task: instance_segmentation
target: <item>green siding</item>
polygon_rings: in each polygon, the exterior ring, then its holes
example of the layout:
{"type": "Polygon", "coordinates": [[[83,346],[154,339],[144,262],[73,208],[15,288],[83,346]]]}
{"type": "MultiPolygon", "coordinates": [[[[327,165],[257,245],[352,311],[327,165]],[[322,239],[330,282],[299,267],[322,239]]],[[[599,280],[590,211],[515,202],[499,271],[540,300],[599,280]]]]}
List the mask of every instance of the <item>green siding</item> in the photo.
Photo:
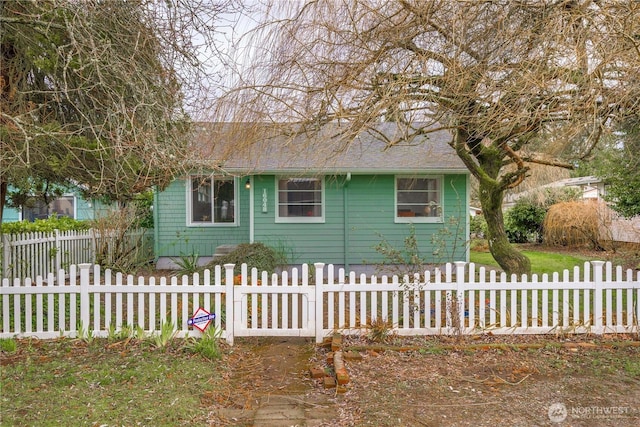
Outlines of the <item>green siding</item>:
{"type": "Polygon", "coordinates": [[[287,249],[292,256],[292,263],[316,262],[335,263],[343,263],[344,257],[343,236],[344,236],[342,191],[341,182],[344,178],[337,179],[330,177],[326,177],[324,182],[325,212],[325,223],[276,223],[276,177],[272,175],[263,175],[254,179],[255,199],[255,240],[271,245],[278,245],[287,249]],[[267,212],[262,212],[262,198],[265,188],[267,196],[267,212]]]}
{"type": "Polygon", "coordinates": [[[9,207],[5,207],[3,210],[3,222],[12,222],[19,221],[20,219],[20,213],[18,209],[9,207]]]}
{"type": "Polygon", "coordinates": [[[237,225],[229,226],[224,225],[216,226],[187,226],[186,209],[186,184],[184,180],[176,180],[164,191],[158,195],[156,210],[157,226],[156,236],[158,240],[156,257],[164,256],[175,257],[182,255],[197,254],[201,256],[212,256],[217,246],[225,244],[249,243],[249,192],[239,180],[237,187],[239,204],[238,208],[239,221],[237,225]]]}
{"type": "MultiPolygon", "coordinates": [[[[213,254],[216,246],[250,241],[249,216],[249,193],[254,193],[254,241],[283,248],[292,256],[291,263],[320,262],[338,264],[374,264],[382,261],[382,257],[373,248],[384,239],[401,249],[410,231],[410,223],[395,223],[394,201],[395,175],[353,175],[349,181],[345,176],[325,177],[325,221],[321,223],[286,223],[276,222],[276,178],[273,174],[253,177],[253,184],[250,190],[244,188],[245,177],[239,181],[238,190],[240,224],[236,227],[186,227],[186,197],[185,182],[181,180],[173,183],[163,192],[158,195],[157,212],[158,256],[177,256],[194,253],[204,256],[213,254]],[[263,212],[263,195],[266,191],[266,212],[263,212]],[[345,206],[348,217],[345,226],[345,206]]],[[[467,174],[443,175],[443,185],[444,223],[416,223],[415,228],[422,253],[431,262],[441,262],[465,259],[466,230],[468,218],[467,193],[467,174]],[[446,249],[434,255],[436,248],[433,242],[446,242],[446,249]]]]}
{"type": "Polygon", "coordinates": [[[94,212],[93,210],[94,204],[90,203],[79,197],[75,197],[75,203],[77,204],[76,209],[76,219],[81,220],[93,219],[94,212]]]}
{"type": "MultiPolygon", "coordinates": [[[[394,201],[395,176],[382,176],[355,176],[349,184],[349,208],[350,216],[348,228],[349,256],[347,264],[380,263],[384,258],[373,248],[384,239],[398,249],[404,248],[404,240],[410,233],[410,223],[395,223],[394,201]]],[[[414,223],[421,254],[430,262],[465,260],[466,224],[468,217],[468,209],[466,205],[467,175],[445,175],[443,192],[444,223],[414,223]],[[446,242],[446,250],[440,250],[440,254],[433,255],[436,248],[433,242],[446,242]]]]}

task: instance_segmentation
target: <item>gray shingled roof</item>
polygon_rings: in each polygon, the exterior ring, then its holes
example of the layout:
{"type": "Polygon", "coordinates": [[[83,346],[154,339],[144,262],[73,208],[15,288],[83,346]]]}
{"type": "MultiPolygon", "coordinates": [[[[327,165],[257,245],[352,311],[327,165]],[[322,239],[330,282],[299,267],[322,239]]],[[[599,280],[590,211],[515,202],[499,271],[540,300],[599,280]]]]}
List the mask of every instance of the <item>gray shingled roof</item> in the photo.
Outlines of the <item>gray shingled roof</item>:
{"type": "Polygon", "coordinates": [[[320,132],[290,136],[269,132],[266,127],[264,131],[251,130],[244,132],[241,123],[202,127],[202,132],[194,147],[200,166],[214,165],[231,172],[262,173],[284,172],[289,173],[358,173],[457,172],[467,172],[466,168],[448,143],[452,136],[447,130],[438,130],[410,138],[406,137],[395,123],[379,123],[374,130],[364,130],[354,137],[343,135],[348,128],[337,124],[325,125],[320,132]],[[391,146],[388,141],[394,141],[391,146]]]}

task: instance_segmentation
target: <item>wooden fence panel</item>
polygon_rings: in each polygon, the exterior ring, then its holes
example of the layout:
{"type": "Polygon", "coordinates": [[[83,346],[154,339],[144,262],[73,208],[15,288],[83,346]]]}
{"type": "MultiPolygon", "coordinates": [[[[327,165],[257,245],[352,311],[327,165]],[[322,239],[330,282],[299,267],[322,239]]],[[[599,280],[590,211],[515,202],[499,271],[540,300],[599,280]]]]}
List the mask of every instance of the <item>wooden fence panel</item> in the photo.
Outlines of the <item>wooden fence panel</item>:
{"type": "MultiPolygon", "coordinates": [[[[23,278],[41,276],[45,277],[50,273],[55,273],[61,269],[68,270],[73,265],[96,262],[96,247],[104,247],[107,253],[106,261],[111,260],[110,252],[114,247],[114,242],[119,238],[114,232],[101,235],[94,230],[64,231],[55,230],[51,233],[38,232],[18,234],[3,234],[1,244],[2,269],[1,276],[5,278],[23,278]]],[[[122,242],[135,259],[148,259],[152,244],[145,229],[136,229],[128,232],[122,242]]]]}
{"type": "Polygon", "coordinates": [[[323,264],[314,264],[315,283],[310,275],[308,267],[271,275],[242,267],[240,278],[234,278],[232,264],[188,276],[155,279],[102,271],[98,265],[83,264],[31,279],[3,279],[0,289],[1,338],[28,336],[51,338],[59,336],[108,336],[120,331],[158,333],[166,323],[171,323],[179,336],[200,334],[187,323],[199,307],[216,314],[213,324],[231,344],[235,336],[315,336],[317,341],[336,331],[348,334],[367,334],[378,320],[388,323],[389,330],[401,335],[470,334],[491,332],[495,334],[594,333],[637,333],[640,314],[640,273],[622,269],[600,261],[596,261],[560,274],[510,278],[461,262],[410,277],[346,276],[342,269],[335,275],[334,267],[323,264]]]}

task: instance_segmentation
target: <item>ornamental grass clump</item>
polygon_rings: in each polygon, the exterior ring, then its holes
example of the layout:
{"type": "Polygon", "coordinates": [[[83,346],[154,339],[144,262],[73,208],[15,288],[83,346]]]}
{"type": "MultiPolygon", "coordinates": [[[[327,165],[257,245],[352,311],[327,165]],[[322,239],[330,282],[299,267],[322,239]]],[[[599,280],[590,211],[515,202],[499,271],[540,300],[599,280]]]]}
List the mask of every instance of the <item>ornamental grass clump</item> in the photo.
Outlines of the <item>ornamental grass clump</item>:
{"type": "Polygon", "coordinates": [[[209,327],[200,338],[193,338],[189,346],[192,352],[197,353],[210,361],[222,359],[222,349],[220,348],[219,341],[222,335],[222,330],[213,327],[209,327]]]}
{"type": "Polygon", "coordinates": [[[177,330],[173,322],[170,321],[168,322],[163,321],[161,325],[160,331],[156,332],[150,337],[151,341],[155,348],[162,349],[166,349],[173,340],[177,334],[177,330]]]}
{"type": "Polygon", "coordinates": [[[606,225],[608,221],[608,209],[605,203],[592,200],[578,201],[561,202],[550,207],[543,224],[544,236],[544,242],[550,246],[589,247],[596,250],[605,250],[606,239],[606,225]]]}
{"type": "Polygon", "coordinates": [[[373,342],[378,343],[385,343],[393,333],[393,326],[391,322],[380,318],[376,318],[370,322],[367,326],[368,331],[367,338],[373,342]]]}

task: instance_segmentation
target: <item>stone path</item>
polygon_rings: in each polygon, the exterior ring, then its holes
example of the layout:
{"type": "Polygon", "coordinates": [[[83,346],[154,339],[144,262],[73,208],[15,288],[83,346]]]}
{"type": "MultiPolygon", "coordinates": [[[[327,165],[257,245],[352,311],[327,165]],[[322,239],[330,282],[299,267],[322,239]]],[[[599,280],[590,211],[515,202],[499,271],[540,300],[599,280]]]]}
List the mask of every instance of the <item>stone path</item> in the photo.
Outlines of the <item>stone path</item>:
{"type": "Polygon", "coordinates": [[[321,396],[266,396],[261,399],[260,406],[256,411],[253,418],[253,426],[258,427],[300,426],[312,426],[333,425],[337,418],[337,414],[334,403],[321,396]]]}
{"type": "Polygon", "coordinates": [[[334,402],[322,396],[271,395],[273,396],[262,396],[258,408],[254,410],[246,410],[223,408],[219,410],[217,416],[228,425],[263,427],[317,427],[334,425],[337,418],[337,413],[334,402]]]}
{"type": "Polygon", "coordinates": [[[250,404],[243,405],[243,410],[238,406],[215,409],[215,418],[229,426],[281,427],[309,427],[334,426],[338,417],[335,393],[323,389],[319,383],[315,389],[309,377],[309,343],[304,340],[274,338],[262,341],[251,352],[259,362],[255,372],[262,386],[250,404]],[[266,390],[263,384],[268,384],[266,390]]]}
{"type": "Polygon", "coordinates": [[[315,427],[335,425],[338,416],[335,403],[329,397],[319,394],[311,395],[277,395],[263,396],[257,408],[253,410],[247,410],[227,408],[221,408],[216,415],[218,419],[224,420],[225,425],[252,426],[257,427],[315,427]]]}

